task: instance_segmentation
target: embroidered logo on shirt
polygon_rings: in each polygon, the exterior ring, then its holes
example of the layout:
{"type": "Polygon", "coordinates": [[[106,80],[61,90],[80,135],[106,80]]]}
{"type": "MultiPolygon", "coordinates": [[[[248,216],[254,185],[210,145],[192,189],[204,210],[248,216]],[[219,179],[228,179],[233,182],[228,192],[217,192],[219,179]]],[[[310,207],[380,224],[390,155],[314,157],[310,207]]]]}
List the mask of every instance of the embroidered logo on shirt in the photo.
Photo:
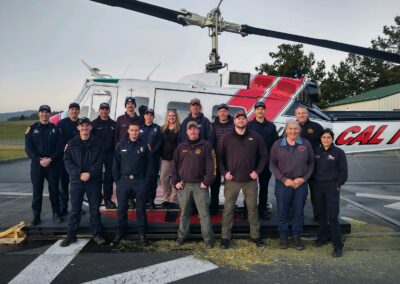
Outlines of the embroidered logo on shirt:
{"type": "Polygon", "coordinates": [[[127,152],[127,149],[122,149],[121,152],[127,152]]]}
{"type": "Polygon", "coordinates": [[[331,155],[328,155],[327,158],[327,160],[335,160],[335,157],[331,155]]]}
{"type": "Polygon", "coordinates": [[[35,129],[33,132],[34,134],[39,133],[39,130],[35,129]]]}
{"type": "Polygon", "coordinates": [[[307,131],[309,134],[313,134],[314,132],[314,130],[312,128],[308,128],[307,131]]]}
{"type": "Polygon", "coordinates": [[[182,150],[182,153],[184,153],[188,152],[188,150],[182,150]]]}
{"type": "Polygon", "coordinates": [[[145,147],[141,146],[139,151],[143,153],[144,152],[144,148],[145,147]]]}
{"type": "Polygon", "coordinates": [[[200,155],[201,153],[201,149],[197,148],[196,148],[194,152],[195,152],[196,155],[200,155]]]}
{"type": "Polygon", "coordinates": [[[143,129],[140,129],[140,133],[143,133],[144,132],[143,129]]]}
{"type": "Polygon", "coordinates": [[[319,159],[320,157],[320,155],[315,155],[315,158],[319,159]]]}
{"type": "Polygon", "coordinates": [[[300,144],[297,148],[298,150],[302,152],[305,151],[305,146],[301,145],[300,144]]]}
{"type": "Polygon", "coordinates": [[[157,132],[157,128],[153,128],[155,129],[152,131],[157,132]]]}
{"type": "Polygon", "coordinates": [[[250,141],[252,141],[255,140],[251,137],[247,139],[250,141]]]}

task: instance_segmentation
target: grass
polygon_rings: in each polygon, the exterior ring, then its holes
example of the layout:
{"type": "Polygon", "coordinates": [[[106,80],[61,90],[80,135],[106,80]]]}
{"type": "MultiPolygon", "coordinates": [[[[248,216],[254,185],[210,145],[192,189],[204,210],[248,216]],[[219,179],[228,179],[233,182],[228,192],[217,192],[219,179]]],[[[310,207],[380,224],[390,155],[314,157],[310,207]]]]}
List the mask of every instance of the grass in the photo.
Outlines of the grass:
{"type": "Polygon", "coordinates": [[[366,265],[364,257],[360,257],[360,253],[367,255],[372,260],[376,257],[377,261],[384,262],[394,262],[386,265],[400,265],[399,258],[395,256],[397,253],[400,248],[400,237],[386,236],[384,233],[395,231],[388,227],[364,223],[354,220],[354,227],[353,232],[383,232],[382,236],[374,237],[356,237],[344,238],[344,249],[345,253],[343,258],[338,259],[331,257],[332,249],[332,244],[317,248],[310,239],[303,240],[306,247],[306,251],[298,251],[294,249],[293,244],[286,250],[279,249],[279,239],[266,239],[267,246],[258,248],[246,239],[233,239],[229,250],[220,249],[218,239],[213,249],[207,249],[201,241],[190,241],[181,246],[170,240],[164,240],[152,242],[150,246],[142,248],[134,241],[123,241],[117,250],[122,252],[126,251],[135,252],[143,251],[164,253],[175,252],[184,252],[189,253],[200,259],[212,262],[220,267],[226,267],[239,270],[248,271],[254,271],[254,267],[260,265],[272,267],[278,267],[283,263],[290,266],[310,266],[321,265],[329,267],[333,265],[338,267],[345,266],[357,265],[360,269],[366,265]],[[395,255],[387,259],[387,255],[395,255]]]}
{"type": "Polygon", "coordinates": [[[0,122],[0,160],[6,160],[19,158],[26,157],[24,149],[24,144],[25,134],[26,128],[35,122],[33,121],[8,121],[4,122],[0,122]]]}
{"type": "Polygon", "coordinates": [[[3,144],[23,144],[26,128],[35,122],[36,121],[31,121],[27,120],[25,121],[10,121],[0,122],[0,143],[3,144]]]}

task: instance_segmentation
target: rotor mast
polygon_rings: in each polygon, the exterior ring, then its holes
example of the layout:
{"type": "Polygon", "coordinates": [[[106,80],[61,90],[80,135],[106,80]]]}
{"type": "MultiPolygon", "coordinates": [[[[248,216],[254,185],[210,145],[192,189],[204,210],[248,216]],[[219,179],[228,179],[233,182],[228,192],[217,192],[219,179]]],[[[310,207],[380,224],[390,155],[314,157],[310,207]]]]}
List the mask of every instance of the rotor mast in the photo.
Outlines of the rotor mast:
{"type": "Polygon", "coordinates": [[[194,25],[198,26],[202,28],[207,27],[209,28],[209,35],[212,40],[212,46],[211,51],[209,55],[210,62],[205,65],[206,72],[218,72],[218,70],[228,66],[220,61],[220,57],[218,53],[218,36],[224,31],[242,34],[242,36],[246,36],[246,33],[241,32],[241,25],[223,21],[223,19],[221,16],[221,12],[219,8],[223,0],[220,0],[219,4],[215,9],[211,10],[209,14],[205,17],[199,15],[188,11],[183,9],[179,11],[184,13],[184,15],[178,15],[178,19],[184,22],[188,25],[194,25]]]}

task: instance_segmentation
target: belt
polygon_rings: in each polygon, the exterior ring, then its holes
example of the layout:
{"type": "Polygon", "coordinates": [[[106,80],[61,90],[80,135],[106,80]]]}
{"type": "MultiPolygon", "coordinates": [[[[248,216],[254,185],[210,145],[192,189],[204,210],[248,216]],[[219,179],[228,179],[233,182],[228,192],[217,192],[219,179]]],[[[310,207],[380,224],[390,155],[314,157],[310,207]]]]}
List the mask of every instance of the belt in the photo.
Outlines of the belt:
{"type": "Polygon", "coordinates": [[[128,176],[122,176],[122,178],[130,180],[133,180],[145,177],[142,175],[130,175],[128,176]]]}

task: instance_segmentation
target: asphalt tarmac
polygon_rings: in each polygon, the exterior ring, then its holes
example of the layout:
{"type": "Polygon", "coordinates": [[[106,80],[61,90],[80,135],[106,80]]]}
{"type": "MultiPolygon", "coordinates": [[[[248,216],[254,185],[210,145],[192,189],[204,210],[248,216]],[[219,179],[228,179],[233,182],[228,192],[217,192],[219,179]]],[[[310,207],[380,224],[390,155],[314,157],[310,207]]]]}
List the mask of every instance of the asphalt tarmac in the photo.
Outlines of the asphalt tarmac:
{"type": "MultiPolygon", "coordinates": [[[[164,250],[155,242],[148,251],[135,248],[127,249],[115,249],[109,246],[98,247],[93,241],[81,240],[79,245],[71,246],[73,251],[62,250],[55,241],[29,240],[19,246],[10,246],[0,245],[0,283],[82,283],[99,279],[96,283],[165,283],[170,282],[189,283],[298,283],[302,282],[321,283],[397,283],[400,278],[400,227],[395,224],[400,221],[400,160],[399,151],[348,155],[349,171],[349,181],[342,189],[341,216],[352,224],[352,234],[346,237],[343,257],[339,259],[331,258],[331,245],[320,248],[314,248],[310,239],[306,241],[306,250],[299,252],[290,247],[286,252],[279,249],[276,240],[267,239],[267,247],[260,249],[248,245],[244,251],[241,250],[242,243],[236,241],[227,253],[217,247],[208,252],[203,247],[201,242],[194,242],[186,249],[178,249],[172,244],[170,249],[164,250]],[[237,264],[247,262],[251,263],[246,269],[237,264]],[[198,259],[203,259],[199,264],[198,259]]],[[[31,185],[29,174],[29,160],[0,164],[0,227],[4,228],[14,225],[22,220],[30,220],[31,185]]],[[[43,214],[50,213],[48,198],[44,198],[43,207],[43,214]]],[[[270,198],[274,198],[273,191],[273,183],[270,183],[270,198]]]]}

